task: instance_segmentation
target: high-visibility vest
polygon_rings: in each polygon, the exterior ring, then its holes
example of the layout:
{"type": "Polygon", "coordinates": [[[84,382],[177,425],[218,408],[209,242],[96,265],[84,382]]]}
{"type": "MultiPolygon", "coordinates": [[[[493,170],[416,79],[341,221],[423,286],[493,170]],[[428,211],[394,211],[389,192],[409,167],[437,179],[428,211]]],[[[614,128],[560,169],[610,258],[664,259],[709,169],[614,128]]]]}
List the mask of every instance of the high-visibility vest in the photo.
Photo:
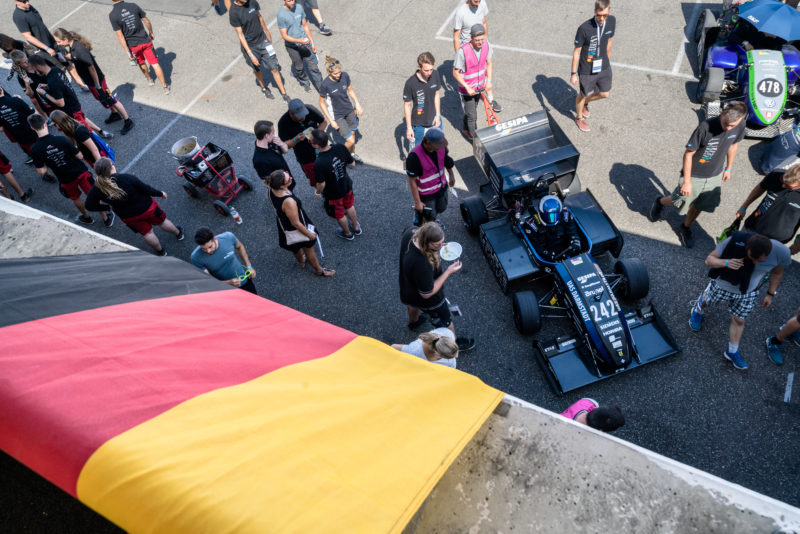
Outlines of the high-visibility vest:
{"type": "MultiPolygon", "coordinates": [[[[480,58],[476,57],[470,41],[461,46],[462,51],[465,59],[465,68],[462,74],[464,81],[475,90],[477,91],[483,88],[485,84],[486,72],[486,67],[489,50],[489,42],[485,40],[480,51],[480,58]]],[[[467,94],[466,89],[459,84],[458,87],[459,93],[467,94]]]]}
{"type": "Polygon", "coordinates": [[[436,151],[435,156],[438,162],[438,170],[430,156],[424,149],[422,143],[419,143],[411,152],[416,154],[421,164],[422,170],[421,176],[415,178],[419,194],[422,198],[437,194],[444,186],[446,182],[444,177],[445,169],[444,165],[446,148],[443,148],[436,151]]]}

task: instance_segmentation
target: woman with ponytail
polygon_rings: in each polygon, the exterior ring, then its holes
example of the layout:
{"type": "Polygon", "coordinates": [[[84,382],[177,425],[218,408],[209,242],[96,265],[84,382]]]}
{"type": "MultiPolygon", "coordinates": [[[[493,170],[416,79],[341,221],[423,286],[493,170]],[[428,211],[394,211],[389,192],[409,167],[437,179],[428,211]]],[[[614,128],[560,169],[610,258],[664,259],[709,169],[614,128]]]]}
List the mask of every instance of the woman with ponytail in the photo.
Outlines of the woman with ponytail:
{"type": "Polygon", "coordinates": [[[403,352],[413,355],[431,362],[447,366],[454,369],[457,367],[456,360],[459,350],[453,332],[447,328],[438,328],[432,331],[420,334],[416,340],[406,345],[400,344],[393,344],[392,347],[403,352]]]}
{"type": "Polygon", "coordinates": [[[113,162],[108,158],[100,157],[95,164],[96,182],[89,192],[85,204],[87,211],[105,211],[110,207],[131,230],[140,234],[159,256],[167,255],[154,231],[153,226],[157,226],[176,236],[178,240],[184,240],[184,233],[181,227],[172,223],[153,197],[167,199],[167,192],[157,190],[144,183],[132,174],[118,174],[113,162]]]}
{"type": "Polygon", "coordinates": [[[88,128],[68,115],[68,114],[60,110],[55,110],[50,113],[50,118],[58,129],[80,150],[85,160],[91,168],[101,157],[108,157],[108,154],[102,149],[98,145],[93,138],[92,133],[88,128]]]}
{"type": "Polygon", "coordinates": [[[319,89],[319,98],[320,108],[333,129],[345,140],[345,146],[351,154],[356,163],[363,163],[362,159],[355,153],[356,136],[358,131],[358,122],[363,112],[351,83],[349,75],[342,71],[342,66],[339,60],[330,56],[326,56],[325,65],[328,75],[322,82],[319,89]]]}

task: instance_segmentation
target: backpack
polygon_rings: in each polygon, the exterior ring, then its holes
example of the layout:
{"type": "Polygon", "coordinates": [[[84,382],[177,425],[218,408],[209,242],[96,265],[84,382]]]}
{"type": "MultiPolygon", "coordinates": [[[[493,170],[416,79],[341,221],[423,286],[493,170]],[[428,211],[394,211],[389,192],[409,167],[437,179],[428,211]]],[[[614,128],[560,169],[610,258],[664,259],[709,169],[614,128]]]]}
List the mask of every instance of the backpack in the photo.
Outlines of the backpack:
{"type": "Polygon", "coordinates": [[[113,149],[102,138],[93,131],[91,131],[91,137],[94,142],[97,146],[99,150],[102,157],[107,157],[113,161],[114,163],[115,159],[115,153],[113,149]]]}

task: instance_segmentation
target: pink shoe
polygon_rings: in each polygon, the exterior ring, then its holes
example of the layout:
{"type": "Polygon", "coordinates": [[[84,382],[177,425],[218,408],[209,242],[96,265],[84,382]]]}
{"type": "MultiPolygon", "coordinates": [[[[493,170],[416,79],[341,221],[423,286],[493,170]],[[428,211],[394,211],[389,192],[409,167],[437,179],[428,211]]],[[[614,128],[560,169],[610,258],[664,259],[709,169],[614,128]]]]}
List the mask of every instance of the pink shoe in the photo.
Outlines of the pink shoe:
{"type": "Polygon", "coordinates": [[[589,132],[590,128],[588,124],[585,119],[583,117],[576,119],[575,122],[577,126],[581,131],[585,132],[589,132]]]}
{"type": "Polygon", "coordinates": [[[589,398],[583,398],[570,406],[563,412],[560,415],[568,418],[574,420],[583,412],[590,412],[599,406],[597,402],[589,398]]]}

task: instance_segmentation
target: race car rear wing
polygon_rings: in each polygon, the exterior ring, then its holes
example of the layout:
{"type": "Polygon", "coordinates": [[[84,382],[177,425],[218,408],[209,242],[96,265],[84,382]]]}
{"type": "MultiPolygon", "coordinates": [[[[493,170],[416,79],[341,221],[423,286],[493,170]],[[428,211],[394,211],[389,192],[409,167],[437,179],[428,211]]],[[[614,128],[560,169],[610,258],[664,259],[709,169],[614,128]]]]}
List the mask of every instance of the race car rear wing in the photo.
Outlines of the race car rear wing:
{"type": "Polygon", "coordinates": [[[536,179],[546,174],[554,173],[564,189],[569,188],[578,165],[579,153],[547,111],[543,109],[477,131],[477,136],[473,142],[475,158],[489,179],[496,193],[500,195],[531,186],[536,179]]]}

